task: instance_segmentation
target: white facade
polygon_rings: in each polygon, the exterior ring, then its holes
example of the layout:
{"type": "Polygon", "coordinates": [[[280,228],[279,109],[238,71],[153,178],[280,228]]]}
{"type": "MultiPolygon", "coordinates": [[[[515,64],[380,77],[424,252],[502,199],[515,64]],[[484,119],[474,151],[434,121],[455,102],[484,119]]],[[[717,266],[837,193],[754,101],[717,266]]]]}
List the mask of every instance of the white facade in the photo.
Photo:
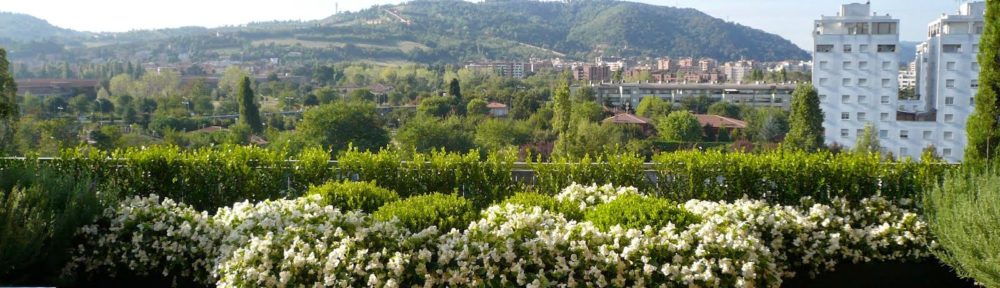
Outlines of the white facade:
{"type": "Polygon", "coordinates": [[[966,120],[973,110],[973,100],[978,84],[978,66],[976,57],[983,28],[984,2],[964,3],[958,15],[945,15],[929,25],[928,40],[918,46],[914,75],[900,74],[898,59],[898,20],[885,16],[872,15],[868,4],[844,4],[838,16],[826,16],[815,22],[814,40],[816,45],[814,52],[813,81],[821,100],[823,113],[826,144],[840,144],[852,149],[866,123],[873,123],[885,151],[899,158],[911,157],[918,160],[925,148],[934,146],[938,155],[951,162],[961,162],[967,141],[965,130],[966,120]],[[899,89],[914,76],[917,99],[899,100],[899,89]]]}
{"type": "Polygon", "coordinates": [[[852,149],[867,122],[872,123],[881,136],[880,143],[883,147],[893,147],[892,154],[899,156],[914,156],[920,154],[920,150],[899,149],[895,147],[911,147],[910,142],[919,139],[898,128],[896,119],[899,88],[898,80],[899,66],[899,49],[898,20],[888,16],[876,16],[871,13],[869,4],[845,4],[836,16],[825,16],[815,22],[814,38],[815,46],[813,62],[813,82],[821,101],[821,108],[824,113],[824,137],[828,145],[839,144],[852,149]]]}
{"type": "Polygon", "coordinates": [[[962,160],[967,143],[966,128],[967,119],[973,111],[974,99],[978,86],[979,66],[977,60],[980,39],[983,31],[985,7],[985,2],[962,3],[958,15],[945,15],[928,25],[928,40],[917,47],[917,92],[920,97],[920,110],[934,116],[928,123],[901,122],[902,126],[913,129],[924,128],[920,133],[929,134],[929,139],[923,139],[922,147],[932,143],[936,148],[939,155],[952,162],[958,162],[962,160]]]}

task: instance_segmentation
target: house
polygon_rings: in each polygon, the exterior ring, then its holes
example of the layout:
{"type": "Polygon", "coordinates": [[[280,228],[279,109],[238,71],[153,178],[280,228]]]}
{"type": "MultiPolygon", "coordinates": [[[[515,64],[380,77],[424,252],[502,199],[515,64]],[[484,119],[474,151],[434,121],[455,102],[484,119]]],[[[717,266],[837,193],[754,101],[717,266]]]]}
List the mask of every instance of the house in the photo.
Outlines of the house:
{"type": "Polygon", "coordinates": [[[608,118],[602,121],[604,123],[608,123],[620,125],[638,126],[644,134],[651,135],[654,130],[653,125],[653,120],[643,117],[632,114],[626,113],[621,113],[614,116],[608,118]]]}
{"type": "Polygon", "coordinates": [[[747,123],[743,121],[726,117],[715,115],[710,115],[696,114],[699,123],[703,128],[705,134],[708,141],[729,141],[736,131],[748,128],[747,123]],[[726,132],[724,134],[720,132],[726,132]]]}
{"type": "Polygon", "coordinates": [[[489,109],[489,115],[493,116],[494,117],[505,117],[509,114],[509,110],[507,106],[507,105],[501,103],[495,102],[491,102],[487,104],[487,108],[489,109]]]}

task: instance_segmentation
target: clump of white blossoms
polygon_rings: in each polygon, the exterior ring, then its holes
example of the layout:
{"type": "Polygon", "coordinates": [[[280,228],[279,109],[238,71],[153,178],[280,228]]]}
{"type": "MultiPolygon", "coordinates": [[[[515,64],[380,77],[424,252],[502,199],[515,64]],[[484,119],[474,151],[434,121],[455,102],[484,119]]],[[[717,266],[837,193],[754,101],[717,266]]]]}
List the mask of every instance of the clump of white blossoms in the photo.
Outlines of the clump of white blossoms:
{"type": "MultiPolygon", "coordinates": [[[[842,262],[918,259],[929,256],[929,248],[934,246],[925,224],[906,201],[892,201],[874,196],[854,204],[839,198],[828,205],[814,204],[795,206],[771,205],[763,201],[739,200],[731,203],[692,200],[679,205],[702,219],[686,227],[648,227],[642,230],[614,227],[604,232],[589,222],[570,221],[557,212],[516,205],[493,206],[483,210],[481,218],[469,224],[466,229],[444,233],[433,227],[412,234],[395,223],[374,221],[366,213],[341,211],[320,204],[319,198],[240,203],[212,215],[154,196],[127,200],[115,209],[109,209],[98,222],[79,231],[86,241],[76,250],[75,260],[66,271],[114,271],[123,267],[138,273],[156,272],[224,287],[268,286],[408,287],[413,286],[563,286],[567,287],[618,286],[779,287],[783,278],[795,276],[793,271],[823,272],[842,262]]],[[[563,190],[556,198],[585,210],[630,193],[641,195],[635,188],[572,185],[563,190]]]]}

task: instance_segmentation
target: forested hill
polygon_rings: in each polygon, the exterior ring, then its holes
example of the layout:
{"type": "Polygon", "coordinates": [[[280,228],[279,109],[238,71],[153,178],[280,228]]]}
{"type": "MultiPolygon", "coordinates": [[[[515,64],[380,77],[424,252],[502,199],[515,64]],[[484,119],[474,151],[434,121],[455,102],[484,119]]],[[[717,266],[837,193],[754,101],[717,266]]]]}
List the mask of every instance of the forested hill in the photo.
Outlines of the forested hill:
{"type": "Polygon", "coordinates": [[[55,38],[77,37],[84,35],[82,33],[54,26],[44,20],[31,16],[23,14],[4,12],[0,12],[0,41],[16,41],[20,42],[33,41],[55,38]]]}
{"type": "MultiPolygon", "coordinates": [[[[174,60],[180,54],[193,60],[289,58],[335,62],[356,61],[443,64],[485,60],[522,60],[531,57],[560,57],[588,61],[597,56],[643,56],[710,57],[725,61],[743,58],[764,61],[809,58],[809,54],[787,40],[760,30],[714,18],[696,10],[608,0],[580,0],[559,2],[528,0],[490,0],[475,3],[458,0],[419,0],[397,5],[376,6],[357,12],[341,13],[319,21],[254,23],[235,27],[170,29],[109,34],[73,35],[61,43],[75,43],[65,53],[74,55],[69,59],[85,59],[90,55],[127,55],[136,51],[149,51],[143,55],[158,55],[174,60]]],[[[0,35],[21,29],[0,25],[0,35]]],[[[41,57],[36,53],[16,53],[25,57],[41,57]]],[[[32,52],[37,49],[14,49],[15,51],[32,52]]]]}

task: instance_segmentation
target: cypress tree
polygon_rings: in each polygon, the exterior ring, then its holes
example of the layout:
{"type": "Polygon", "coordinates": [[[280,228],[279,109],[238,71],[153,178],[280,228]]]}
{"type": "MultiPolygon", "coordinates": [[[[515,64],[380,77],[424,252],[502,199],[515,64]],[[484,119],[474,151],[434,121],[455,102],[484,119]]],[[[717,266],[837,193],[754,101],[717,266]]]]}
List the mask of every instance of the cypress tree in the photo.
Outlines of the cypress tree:
{"type": "Polygon", "coordinates": [[[19,118],[19,111],[16,100],[16,95],[17,87],[9,69],[9,63],[6,57],[6,50],[0,47],[0,155],[9,150],[13,143],[14,130],[19,118]]]}
{"type": "Polygon", "coordinates": [[[968,145],[965,152],[965,158],[966,162],[990,159],[996,159],[1000,151],[1000,125],[998,125],[998,117],[1000,117],[1000,102],[997,98],[1000,93],[1000,59],[1000,21],[1000,1],[986,1],[985,25],[979,48],[978,61],[980,65],[978,92],[974,100],[975,105],[973,114],[969,118],[967,124],[968,145]]]}
{"type": "Polygon", "coordinates": [[[260,114],[256,104],[253,90],[251,88],[251,83],[250,78],[245,76],[239,83],[238,98],[239,104],[240,122],[249,126],[252,133],[259,134],[263,132],[263,128],[260,114]]]}
{"type": "Polygon", "coordinates": [[[453,103],[452,105],[454,112],[460,115],[464,115],[464,108],[460,85],[458,79],[452,79],[449,84],[449,94],[453,99],[453,103]]]}
{"type": "Polygon", "coordinates": [[[815,151],[824,145],[823,127],[822,125],[824,114],[819,106],[820,102],[818,95],[814,87],[810,84],[801,84],[794,90],[791,106],[791,113],[789,122],[790,126],[790,130],[785,139],[784,146],[786,149],[810,151],[815,151]]]}

